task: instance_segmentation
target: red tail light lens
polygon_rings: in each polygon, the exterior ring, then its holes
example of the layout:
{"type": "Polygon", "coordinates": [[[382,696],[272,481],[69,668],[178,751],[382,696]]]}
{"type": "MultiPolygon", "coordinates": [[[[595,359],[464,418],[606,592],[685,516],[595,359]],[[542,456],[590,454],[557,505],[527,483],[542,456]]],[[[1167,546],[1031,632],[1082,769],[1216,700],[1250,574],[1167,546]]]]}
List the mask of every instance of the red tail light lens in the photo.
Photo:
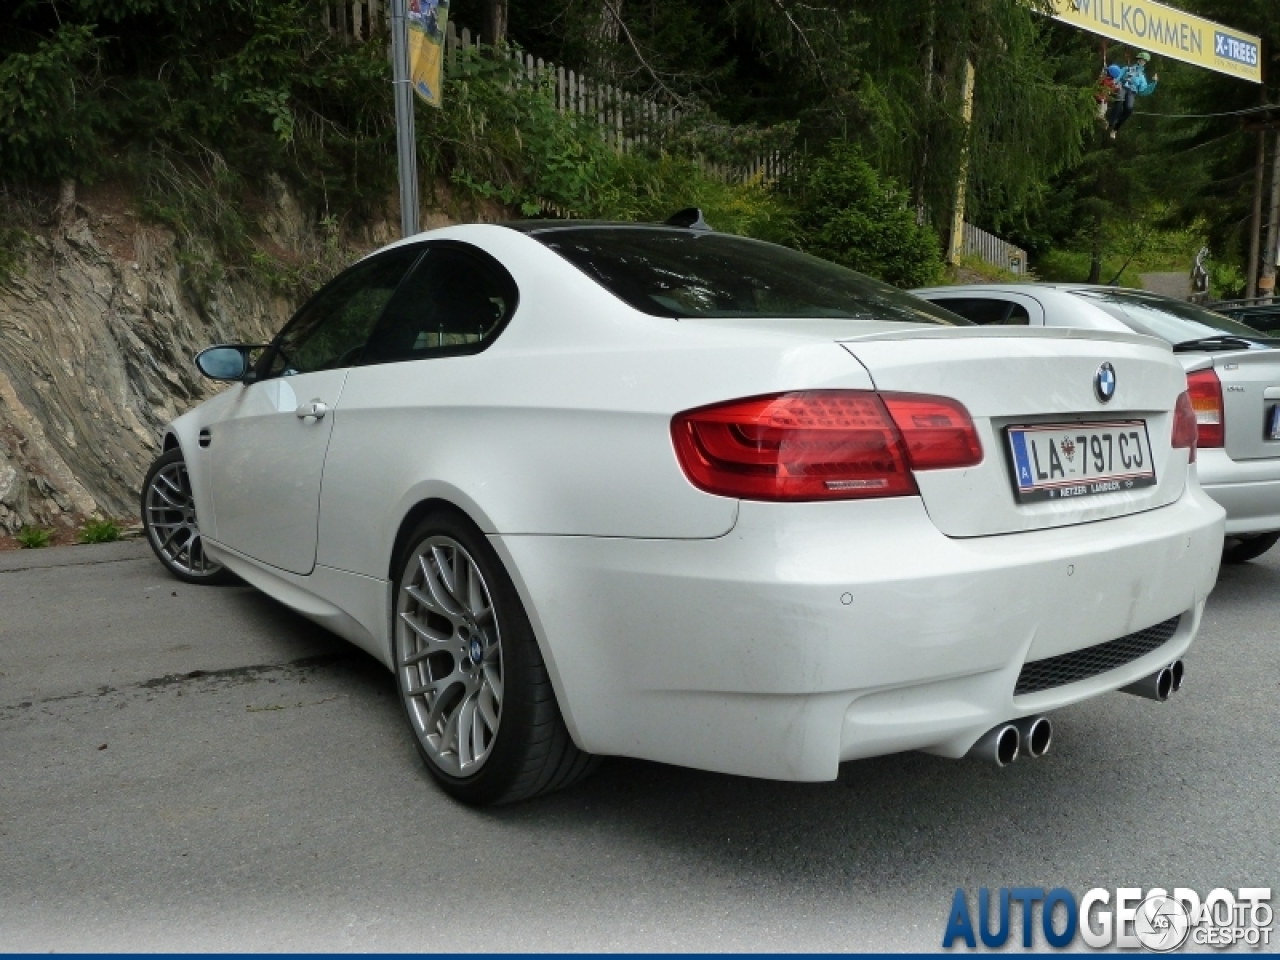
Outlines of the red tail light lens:
{"type": "Polygon", "coordinates": [[[746,499],[781,501],[844,499],[910,495],[918,492],[911,470],[970,465],[981,460],[981,445],[966,410],[952,400],[911,395],[882,395],[869,391],[816,391],[791,393],[729,402],[680,414],[672,420],[673,441],[681,467],[694,485],[710,493],[746,499]]]}
{"type": "Polygon", "coordinates": [[[923,395],[886,393],[881,395],[906,443],[910,467],[917,470],[974,466],[982,461],[982,448],[976,430],[966,409],[958,402],[950,399],[923,395]]]}
{"type": "Polygon", "coordinates": [[[1225,420],[1222,387],[1216,372],[1211,368],[1187,374],[1188,392],[1198,428],[1197,446],[1201,448],[1224,446],[1225,420]]]}
{"type": "Polygon", "coordinates": [[[1172,435],[1172,448],[1189,448],[1189,462],[1196,462],[1197,436],[1197,426],[1196,413],[1193,407],[1189,392],[1184,391],[1177,399],[1174,412],[1172,435]]]}

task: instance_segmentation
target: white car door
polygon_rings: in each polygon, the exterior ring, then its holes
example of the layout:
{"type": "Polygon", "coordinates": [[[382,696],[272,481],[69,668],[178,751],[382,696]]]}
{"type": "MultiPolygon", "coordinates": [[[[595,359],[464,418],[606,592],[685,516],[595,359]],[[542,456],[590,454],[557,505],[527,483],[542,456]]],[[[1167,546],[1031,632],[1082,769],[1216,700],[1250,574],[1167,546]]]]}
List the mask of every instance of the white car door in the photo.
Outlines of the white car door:
{"type": "Polygon", "coordinates": [[[351,365],[358,362],[369,335],[399,282],[421,254],[420,246],[396,248],[357,264],[322,289],[286,326],[256,366],[256,380],[241,387],[220,422],[209,426],[210,475],[218,541],[261,562],[298,574],[310,574],[315,564],[318,514],[323,465],[333,427],[334,413],[351,365]]]}

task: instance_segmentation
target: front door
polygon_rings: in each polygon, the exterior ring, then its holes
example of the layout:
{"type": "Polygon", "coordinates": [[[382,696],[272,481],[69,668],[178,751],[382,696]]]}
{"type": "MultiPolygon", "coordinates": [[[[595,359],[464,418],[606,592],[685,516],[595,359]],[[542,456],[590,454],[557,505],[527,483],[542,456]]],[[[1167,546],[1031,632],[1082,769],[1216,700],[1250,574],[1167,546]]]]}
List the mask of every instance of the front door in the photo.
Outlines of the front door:
{"type": "Polygon", "coordinates": [[[405,273],[422,252],[420,247],[400,247],[361,262],[328,285],[292,319],[258,363],[255,382],[231,389],[240,391],[221,422],[210,426],[211,483],[218,541],[249,557],[296,574],[309,574],[315,565],[318,513],[323,467],[338,404],[350,366],[359,361],[369,334],[405,273]]]}

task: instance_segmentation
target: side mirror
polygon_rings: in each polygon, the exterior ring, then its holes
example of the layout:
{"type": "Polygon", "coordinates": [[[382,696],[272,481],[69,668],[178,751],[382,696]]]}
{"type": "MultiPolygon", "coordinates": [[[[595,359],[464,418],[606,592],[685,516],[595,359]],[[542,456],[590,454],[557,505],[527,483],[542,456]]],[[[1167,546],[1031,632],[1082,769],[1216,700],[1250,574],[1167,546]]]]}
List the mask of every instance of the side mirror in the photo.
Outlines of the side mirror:
{"type": "Polygon", "coordinates": [[[218,345],[207,348],[196,355],[195,363],[199,371],[208,378],[219,381],[243,381],[251,368],[251,353],[261,347],[235,344],[237,345],[218,345]]]}

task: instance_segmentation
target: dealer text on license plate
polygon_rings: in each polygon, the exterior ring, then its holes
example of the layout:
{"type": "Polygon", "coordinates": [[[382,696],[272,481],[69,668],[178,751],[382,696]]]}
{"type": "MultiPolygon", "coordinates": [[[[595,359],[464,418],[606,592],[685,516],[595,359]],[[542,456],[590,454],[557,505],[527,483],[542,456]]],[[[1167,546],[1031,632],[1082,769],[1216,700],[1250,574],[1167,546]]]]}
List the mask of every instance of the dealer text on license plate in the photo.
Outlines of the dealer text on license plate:
{"type": "Polygon", "coordinates": [[[1019,502],[1083,497],[1130,490],[1156,484],[1156,479],[1145,422],[1138,420],[1104,423],[1013,426],[1007,428],[1015,476],[1015,494],[1019,502]]]}

